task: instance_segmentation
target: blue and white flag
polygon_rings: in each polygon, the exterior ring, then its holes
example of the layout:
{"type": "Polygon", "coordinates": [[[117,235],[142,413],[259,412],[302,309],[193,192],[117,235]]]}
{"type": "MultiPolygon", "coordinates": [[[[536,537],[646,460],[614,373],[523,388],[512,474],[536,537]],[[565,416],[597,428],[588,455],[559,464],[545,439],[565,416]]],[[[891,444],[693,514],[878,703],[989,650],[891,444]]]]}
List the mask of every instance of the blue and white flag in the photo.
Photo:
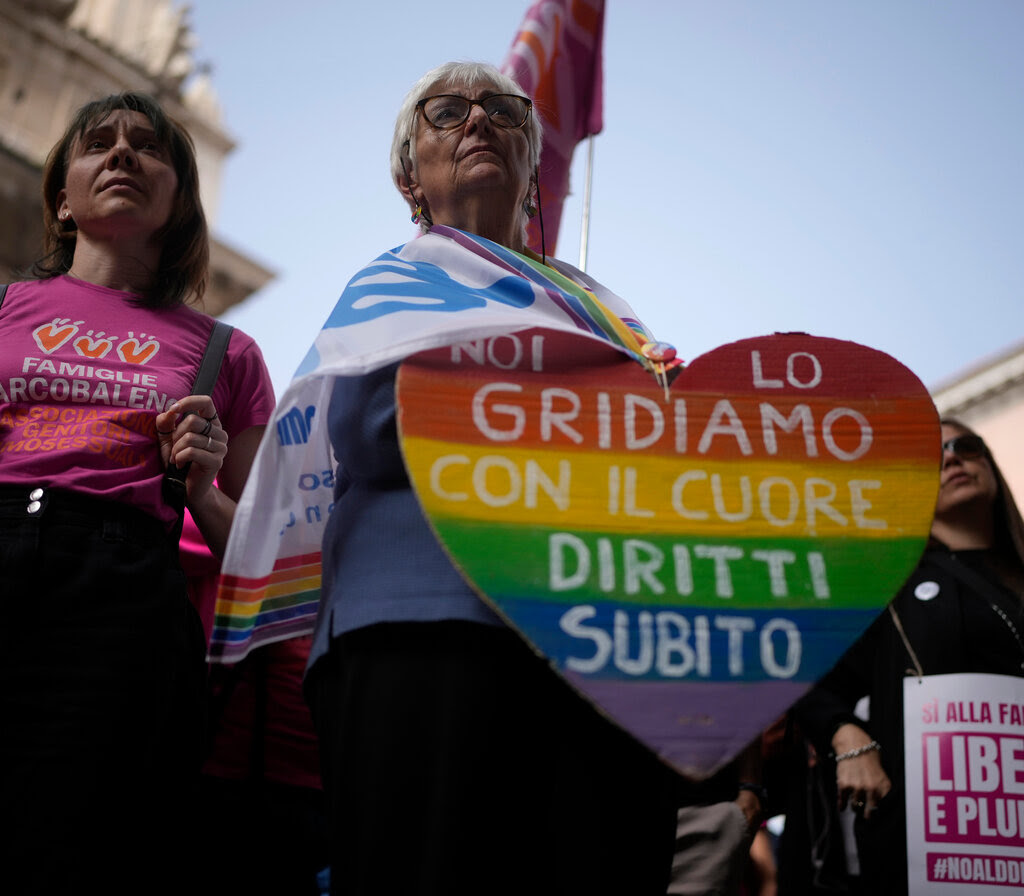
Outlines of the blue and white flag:
{"type": "Polygon", "coordinates": [[[321,540],[333,499],[334,465],[325,418],[335,376],[362,374],[418,352],[450,344],[475,341],[534,327],[581,333],[609,341],[636,357],[638,345],[650,338],[624,301],[570,265],[550,260],[547,265],[471,234],[437,225],[430,232],[380,256],[353,276],[284,394],[256,456],[252,473],[239,503],[223,563],[209,658],[216,662],[237,662],[255,647],[312,631],[319,601],[321,540]]]}

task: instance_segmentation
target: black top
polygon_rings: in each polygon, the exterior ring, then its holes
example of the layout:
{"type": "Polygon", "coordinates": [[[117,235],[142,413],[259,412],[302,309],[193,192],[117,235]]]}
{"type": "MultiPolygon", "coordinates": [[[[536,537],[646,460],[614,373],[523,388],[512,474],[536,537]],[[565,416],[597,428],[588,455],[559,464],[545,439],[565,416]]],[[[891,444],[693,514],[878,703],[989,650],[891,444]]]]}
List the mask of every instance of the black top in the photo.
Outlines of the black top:
{"type": "MultiPolygon", "coordinates": [[[[830,756],[832,735],[843,723],[854,722],[882,745],[881,762],[894,788],[868,822],[858,817],[856,827],[862,879],[877,893],[906,893],[903,693],[902,678],[915,674],[914,662],[887,608],[820,682],[793,708],[800,725],[822,758],[830,756]],[[870,697],[870,721],[866,722],[854,716],[854,705],[864,696],[870,697]]],[[[940,545],[929,549],[892,603],[924,674],[979,673],[1024,676],[1024,601],[995,580],[987,551],[950,552],[940,545]],[[995,603],[1006,618],[993,609],[995,603]]],[[[834,763],[827,761],[834,776],[834,763]]]]}

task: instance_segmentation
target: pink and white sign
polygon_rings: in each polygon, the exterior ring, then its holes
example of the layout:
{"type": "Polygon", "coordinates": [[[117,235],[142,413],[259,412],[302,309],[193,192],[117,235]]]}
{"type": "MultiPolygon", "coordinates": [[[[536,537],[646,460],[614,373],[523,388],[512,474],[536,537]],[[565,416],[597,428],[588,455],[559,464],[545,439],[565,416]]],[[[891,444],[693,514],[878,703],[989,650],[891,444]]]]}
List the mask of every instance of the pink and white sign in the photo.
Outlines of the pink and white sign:
{"type": "Polygon", "coordinates": [[[1007,894],[1007,888],[1024,888],[1024,678],[982,674],[953,674],[904,679],[906,796],[907,802],[908,888],[909,896],[1007,894]]]}

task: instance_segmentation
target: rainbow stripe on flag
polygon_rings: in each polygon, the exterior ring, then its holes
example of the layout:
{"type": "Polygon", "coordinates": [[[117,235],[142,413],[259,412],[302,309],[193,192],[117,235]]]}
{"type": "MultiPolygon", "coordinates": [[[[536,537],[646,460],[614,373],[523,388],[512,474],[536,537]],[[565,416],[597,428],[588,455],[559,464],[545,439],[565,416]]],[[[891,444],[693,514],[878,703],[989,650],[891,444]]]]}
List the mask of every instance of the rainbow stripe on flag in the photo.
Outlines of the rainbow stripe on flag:
{"type": "Polygon", "coordinates": [[[256,627],[266,634],[269,642],[309,633],[309,618],[315,615],[320,595],[321,565],[319,552],[308,554],[283,558],[277,561],[269,574],[256,577],[226,575],[221,578],[214,623],[217,640],[229,646],[244,641],[256,627]]]}

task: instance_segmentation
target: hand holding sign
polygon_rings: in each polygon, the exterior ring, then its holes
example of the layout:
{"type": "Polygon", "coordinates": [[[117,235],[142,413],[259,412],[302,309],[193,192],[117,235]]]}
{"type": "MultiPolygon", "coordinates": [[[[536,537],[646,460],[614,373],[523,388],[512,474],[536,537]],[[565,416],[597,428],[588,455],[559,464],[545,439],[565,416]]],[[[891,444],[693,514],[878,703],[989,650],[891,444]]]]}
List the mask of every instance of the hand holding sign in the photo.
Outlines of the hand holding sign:
{"type": "Polygon", "coordinates": [[[534,330],[422,353],[403,363],[397,384],[404,457],[418,497],[442,544],[472,585],[589,700],[684,774],[703,778],[727,762],[837,660],[911,572],[927,539],[938,482],[938,418],[926,389],[913,374],[889,356],[857,344],[794,333],[734,342],[696,360],[677,377],[668,396],[641,366],[607,345],[581,336],[534,330]]]}

